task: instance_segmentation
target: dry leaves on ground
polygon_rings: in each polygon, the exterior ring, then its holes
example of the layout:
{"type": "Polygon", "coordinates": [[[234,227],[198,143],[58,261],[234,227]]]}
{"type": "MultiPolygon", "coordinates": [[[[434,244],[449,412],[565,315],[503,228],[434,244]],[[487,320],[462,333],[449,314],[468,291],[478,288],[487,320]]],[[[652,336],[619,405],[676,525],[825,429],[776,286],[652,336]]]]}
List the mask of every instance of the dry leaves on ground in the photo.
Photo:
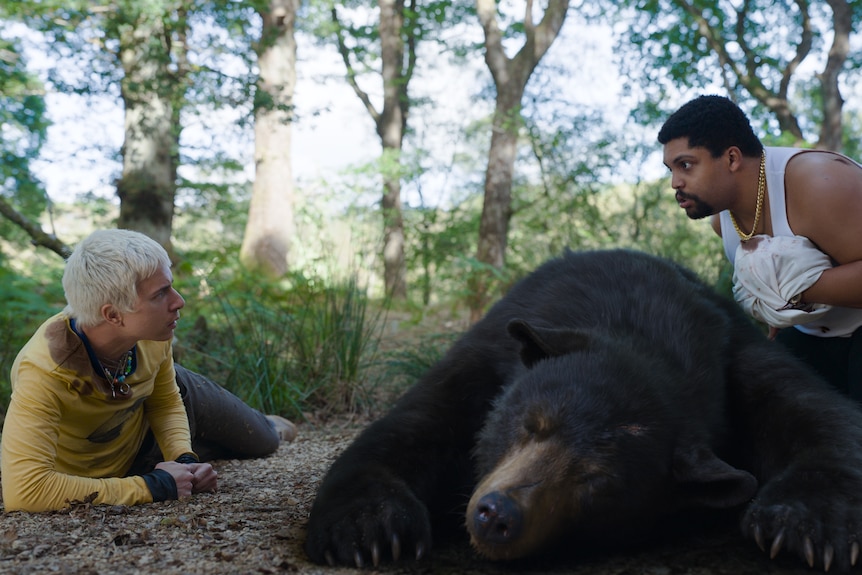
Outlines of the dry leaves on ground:
{"type": "Polygon", "coordinates": [[[41,514],[5,513],[0,518],[0,573],[136,574],[141,573],[205,573],[209,575],[243,573],[315,572],[302,553],[303,527],[318,483],[329,464],[353,436],[353,431],[317,431],[302,429],[300,436],[292,443],[282,444],[277,453],[265,459],[214,462],[219,475],[219,493],[199,494],[186,501],[175,501],[130,507],[93,506],[79,501],[67,511],[41,514]]]}
{"type": "MultiPolygon", "coordinates": [[[[103,575],[148,574],[244,574],[297,573],[334,575],[359,572],[353,569],[320,567],[309,563],[302,550],[305,523],[317,486],[332,460],[341,452],[355,435],[356,427],[315,429],[302,426],[295,442],[282,445],[276,454],[266,459],[216,462],[221,490],[215,494],[199,494],[187,500],[128,507],[94,506],[81,502],[64,512],[37,514],[5,513],[0,516],[0,573],[103,575]]],[[[737,575],[809,573],[793,557],[779,564],[767,560],[752,543],[742,541],[735,529],[641,552],[549,563],[512,566],[491,564],[476,557],[465,543],[435,549],[430,558],[417,562],[405,562],[377,570],[387,573],[482,574],[554,573],[564,575],[737,575]]]]}

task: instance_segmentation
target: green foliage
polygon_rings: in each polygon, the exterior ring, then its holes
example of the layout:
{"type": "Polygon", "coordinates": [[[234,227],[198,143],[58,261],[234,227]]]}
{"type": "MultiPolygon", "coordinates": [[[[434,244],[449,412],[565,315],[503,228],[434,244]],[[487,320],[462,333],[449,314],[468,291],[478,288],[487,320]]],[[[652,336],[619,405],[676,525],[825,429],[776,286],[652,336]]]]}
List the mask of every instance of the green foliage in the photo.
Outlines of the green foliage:
{"type": "MultiPolygon", "coordinates": [[[[724,258],[720,242],[707,222],[690,222],[680,212],[669,191],[670,186],[665,180],[630,186],[602,187],[591,190],[579,190],[563,191],[552,208],[545,202],[532,204],[514,220],[511,232],[511,254],[508,260],[517,278],[534,267],[536,262],[559,254],[565,249],[581,250],[615,248],[632,248],[667,257],[690,267],[707,281],[713,284],[717,281],[724,258]],[[548,219],[548,209],[554,209],[554,218],[548,219]]],[[[534,197],[536,190],[524,189],[522,196],[534,197]]]]}
{"type": "MultiPolygon", "coordinates": [[[[308,413],[325,414],[366,409],[374,400],[381,366],[376,353],[386,306],[372,303],[365,289],[352,276],[344,280],[309,278],[298,274],[279,282],[267,282],[242,270],[235,258],[241,236],[228,226],[214,230],[198,218],[181,233],[184,259],[175,268],[175,285],[187,301],[176,336],[175,349],[178,363],[211,377],[257,408],[297,419],[308,413]]],[[[12,262],[27,274],[0,265],[0,349],[0,413],[4,413],[9,399],[9,370],[18,352],[42,322],[65,306],[61,285],[62,261],[52,253],[19,254],[12,262]]],[[[74,214],[82,206],[65,206],[62,211],[74,214]]],[[[187,213],[180,221],[189,223],[187,213]]]]}
{"type": "MultiPolygon", "coordinates": [[[[725,1],[642,0],[577,6],[579,12],[606,8],[621,39],[617,54],[628,79],[618,106],[622,116],[629,95],[643,103],[632,116],[638,122],[619,127],[609,118],[572,103],[570,88],[554,84],[582,62],[579,42],[555,69],[546,62],[533,76],[524,100],[524,121],[515,178],[506,268],[487,270],[474,260],[490,124],[487,117],[456,129],[450,165],[439,165],[422,145],[418,123],[412,120],[400,157],[384,157],[367,170],[345,174],[321,200],[318,187],[301,190],[292,265],[304,273],[271,284],[240,270],[236,259],[247,215],[249,190],[241,150],[251,150],[252,136],[247,129],[255,96],[253,59],[264,1],[171,2],[26,0],[0,3],[1,14],[21,19],[48,39],[45,47],[58,64],[48,71],[49,88],[63,92],[117,94],[123,70],[116,59],[120,39],[142,14],[164,16],[166,35],[149,41],[188,42],[187,59],[172,61],[169,70],[185,74],[191,88],[183,93],[182,124],[201,123],[205,137],[194,145],[183,143],[174,243],[183,258],[175,270],[178,286],[188,301],[178,333],[177,353],[182,363],[217,379],[260,408],[294,417],[310,411],[360,409],[375,393],[381,371],[391,380],[414,379],[440,355],[454,331],[440,325],[442,335],[404,341],[382,359],[376,350],[382,313],[371,299],[380,282],[381,223],[378,204],[381,174],[398,175],[412,204],[404,208],[411,314],[433,324],[432,310],[462,308],[470,296],[465,279],[479,271],[491,271],[498,295],[543,260],[567,249],[631,247],[674,258],[726,291],[729,277],[719,241],[706,222],[689,222],[678,208],[666,179],[642,181],[638,164],[655,161],[654,126],[685,91],[725,89],[741,97],[742,93],[699,33],[690,4],[713,26],[735,59],[740,56],[739,30],[758,59],[751,67],[767,88],[773,88],[791,55],[800,16],[793,1],[744,3],[752,13],[736,30],[734,5],[725,1]],[[233,132],[212,120],[219,109],[230,109],[241,125],[233,132]],[[438,202],[420,198],[430,181],[446,200],[438,202]],[[349,280],[332,270],[335,251],[341,268],[357,271],[349,280]]],[[[44,198],[28,169],[45,136],[46,120],[41,85],[26,71],[19,44],[0,39],[0,104],[3,195],[14,194],[24,210],[34,215],[44,212],[44,198]]],[[[477,28],[473,3],[443,1],[404,6],[404,39],[427,42],[417,64],[432,78],[440,55],[477,56],[470,27],[477,28]]],[[[379,72],[380,44],[375,2],[304,3],[298,24],[333,40],[332,8],[336,6],[356,75],[379,72]]],[[[35,327],[20,317],[44,319],[57,302],[57,278],[27,276],[19,272],[2,269],[4,339],[0,343],[0,368],[6,365],[35,327]]],[[[816,77],[794,80],[793,98],[806,113],[799,121],[810,134],[822,120],[816,77]]],[[[775,118],[753,108],[752,122],[768,144],[789,143],[775,131],[775,118]]],[[[114,205],[104,200],[79,206],[88,221],[107,226],[114,205]]],[[[860,117],[847,112],[847,152],[859,151],[860,117]]],[[[502,2],[498,7],[508,23],[522,18],[502,2]]],[[[858,70],[860,55],[853,53],[847,69],[858,70]]],[[[8,224],[0,227],[4,239],[16,239],[8,224]]],[[[428,100],[410,110],[428,110],[436,103],[428,100]]],[[[824,30],[814,43],[823,45],[824,30]]]]}
{"type": "Polygon", "coordinates": [[[858,110],[847,114],[844,122],[845,128],[844,146],[843,147],[844,153],[858,161],[862,160],[862,143],[858,135],[862,133],[862,115],[858,110]]]}
{"type": "Polygon", "coordinates": [[[374,360],[381,324],[381,311],[373,311],[366,291],[353,278],[331,285],[298,275],[285,282],[269,282],[239,272],[227,282],[214,284],[210,293],[195,303],[191,328],[186,321],[178,334],[177,354],[179,362],[220,382],[251,405],[268,413],[277,413],[296,418],[310,412],[330,413],[356,410],[365,407],[373,387],[367,367],[374,360]]]}
{"type": "Polygon", "coordinates": [[[408,267],[409,285],[413,286],[413,299],[419,298],[422,308],[441,298],[456,295],[455,301],[463,301],[466,297],[462,265],[467,255],[475,252],[476,236],[480,214],[477,201],[468,201],[449,210],[427,207],[405,210],[404,215],[408,246],[405,251],[408,267]]]}
{"type": "Polygon", "coordinates": [[[391,350],[383,356],[382,362],[385,368],[386,380],[392,382],[395,390],[404,389],[417,381],[437,362],[443,357],[445,353],[462,333],[460,330],[423,334],[406,344],[391,350]]]}
{"type": "MultiPolygon", "coordinates": [[[[215,169],[228,173],[225,181],[236,181],[241,171],[237,165],[246,163],[240,141],[253,142],[248,130],[251,120],[256,78],[254,42],[260,32],[260,18],[255,9],[265,7],[263,2],[217,0],[203,3],[192,0],[74,0],[17,0],[13,2],[0,2],[0,14],[24,23],[35,33],[28,35],[32,50],[46,54],[50,65],[43,69],[49,88],[56,93],[82,95],[80,106],[82,119],[90,98],[94,101],[113,99],[127,108],[155,93],[171,101],[176,117],[174,128],[177,139],[186,127],[195,127],[195,142],[182,141],[180,148],[169,151],[179,159],[185,194],[192,194],[213,182],[206,179],[215,169]],[[237,124],[213,123],[213,114],[219,109],[228,109],[237,124]],[[135,73],[156,67],[159,74],[144,79],[135,73]],[[137,63],[131,62],[134,57],[142,59],[137,63]]],[[[118,149],[97,148],[98,141],[88,151],[113,162],[121,155],[118,149]]]]}
{"type": "Polygon", "coordinates": [[[45,196],[40,183],[31,171],[31,165],[45,141],[49,122],[46,116],[43,85],[27,70],[19,42],[7,39],[0,35],[0,129],[0,195],[13,199],[20,213],[26,217],[34,217],[45,208],[45,196]]]}
{"type": "Polygon", "coordinates": [[[64,304],[64,300],[59,278],[61,274],[58,266],[44,265],[33,268],[41,275],[23,275],[0,264],[0,300],[3,304],[0,308],[0,415],[5,414],[11,392],[9,376],[12,364],[19,351],[42,322],[55,313],[61,310],[64,304]]]}
{"type": "MultiPolygon", "coordinates": [[[[722,0],[626,0],[606,5],[617,10],[613,17],[622,26],[618,27],[616,58],[621,72],[627,79],[627,92],[636,93],[642,105],[636,114],[639,120],[656,120],[667,115],[667,108],[681,104],[679,97],[686,99],[697,94],[723,92],[738,100],[741,106],[748,111],[754,126],[761,125],[763,133],[779,133],[781,129],[774,111],[766,108],[767,101],[786,97],[807,140],[815,141],[822,118],[822,96],[811,96],[822,91],[818,74],[808,63],[825,61],[830,51],[830,37],[833,33],[833,13],[827,1],[797,2],[793,0],[751,0],[741,3],[733,3],[722,0]]],[[[842,76],[850,78],[849,72],[859,70],[859,63],[852,49],[842,76]]],[[[855,30],[862,15],[857,5],[845,26],[855,30]]]]}
{"type": "MultiPolygon", "coordinates": [[[[335,264],[322,255],[311,255],[298,246],[291,257],[302,271],[278,281],[263,279],[240,266],[238,258],[248,201],[226,189],[205,189],[209,201],[193,204],[178,218],[176,242],[183,259],[175,270],[175,285],[187,300],[175,345],[178,362],[216,380],[257,408],[295,418],[311,412],[331,412],[363,409],[374,384],[368,365],[374,360],[383,311],[372,308],[371,299],[354,272],[334,273],[335,264]]],[[[311,222],[310,229],[317,229],[318,222],[311,222]]],[[[325,246],[320,251],[332,254],[325,246]]]]}

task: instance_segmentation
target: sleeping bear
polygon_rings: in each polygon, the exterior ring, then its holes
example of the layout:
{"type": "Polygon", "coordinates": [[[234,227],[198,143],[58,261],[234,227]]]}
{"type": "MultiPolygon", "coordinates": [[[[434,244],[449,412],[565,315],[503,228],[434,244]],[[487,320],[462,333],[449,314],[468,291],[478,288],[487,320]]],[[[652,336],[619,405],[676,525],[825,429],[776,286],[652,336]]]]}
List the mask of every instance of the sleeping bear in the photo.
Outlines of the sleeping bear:
{"type": "Polygon", "coordinates": [[[791,552],[813,567],[847,572],[857,561],[862,533],[862,411],[765,335],[731,300],[717,294],[690,271],[667,260],[630,250],[571,252],[547,262],[512,287],[384,416],[367,427],[334,462],[320,485],[307,526],[306,552],[314,562],[362,566],[428,554],[446,516],[458,515],[476,552],[492,560],[524,559],[562,543],[570,548],[604,542],[616,544],[662,528],[667,517],[693,510],[738,510],[742,533],[771,555],[791,552]]]}

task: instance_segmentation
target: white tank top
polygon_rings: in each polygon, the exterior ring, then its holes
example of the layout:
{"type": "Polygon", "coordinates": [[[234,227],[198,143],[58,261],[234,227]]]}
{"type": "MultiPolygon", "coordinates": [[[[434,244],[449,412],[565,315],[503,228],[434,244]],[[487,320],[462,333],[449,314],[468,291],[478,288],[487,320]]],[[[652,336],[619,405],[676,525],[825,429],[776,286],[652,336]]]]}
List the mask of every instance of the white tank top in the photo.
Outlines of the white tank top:
{"type": "MultiPolygon", "coordinates": [[[[803,153],[811,150],[779,147],[765,147],[766,159],[765,170],[773,236],[794,236],[787,219],[785,195],[785,168],[790,158],[799,153],[803,153]]],[[[822,337],[847,337],[862,325],[862,309],[841,307],[834,306],[815,322],[793,326],[797,329],[806,334],[822,337]]],[[[733,264],[740,239],[731,220],[729,210],[724,210],[719,216],[723,243],[727,257],[733,264]]]]}

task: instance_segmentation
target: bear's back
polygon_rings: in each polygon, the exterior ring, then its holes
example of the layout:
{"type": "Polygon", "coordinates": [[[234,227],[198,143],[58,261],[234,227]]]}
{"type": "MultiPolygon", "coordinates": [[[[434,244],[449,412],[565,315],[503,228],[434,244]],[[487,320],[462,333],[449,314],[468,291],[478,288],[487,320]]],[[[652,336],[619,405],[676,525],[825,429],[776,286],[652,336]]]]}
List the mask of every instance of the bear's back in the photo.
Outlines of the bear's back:
{"type": "Polygon", "coordinates": [[[512,318],[528,316],[533,321],[539,321],[551,326],[594,329],[611,333],[640,333],[649,338],[672,339],[694,337],[694,333],[702,334],[705,327],[722,331],[741,323],[750,328],[752,324],[736,310],[733,302],[717,294],[688,270],[669,260],[637,251],[620,249],[607,251],[567,252],[560,257],[550,260],[515,285],[509,292],[488,314],[488,321],[506,323],[512,318]]]}

